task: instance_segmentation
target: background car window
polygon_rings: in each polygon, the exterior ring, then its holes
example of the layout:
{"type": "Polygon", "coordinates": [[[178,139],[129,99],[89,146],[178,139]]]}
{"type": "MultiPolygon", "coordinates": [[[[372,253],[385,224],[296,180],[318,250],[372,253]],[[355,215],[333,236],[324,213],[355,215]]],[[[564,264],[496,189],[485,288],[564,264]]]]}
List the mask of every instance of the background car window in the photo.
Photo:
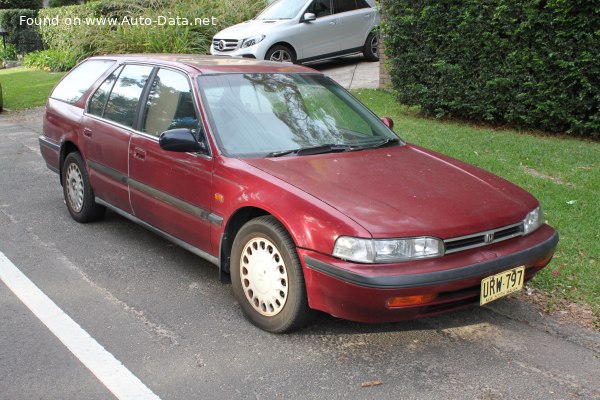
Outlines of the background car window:
{"type": "Polygon", "coordinates": [[[116,62],[111,60],[88,60],[80,64],[67,75],[56,87],[50,97],[71,103],[77,102],[96,80],[110,68],[116,62]]]}
{"type": "Polygon", "coordinates": [[[357,7],[356,8],[358,9],[369,8],[372,7],[368,4],[366,0],[356,0],[357,7]]]}
{"type": "Polygon", "coordinates": [[[331,4],[331,0],[314,0],[306,11],[306,12],[315,14],[317,18],[333,14],[332,13],[331,4]]]}
{"type": "Polygon", "coordinates": [[[356,0],[333,0],[334,8],[334,13],[341,13],[354,10],[358,8],[357,7],[356,0]]]}
{"type": "Polygon", "coordinates": [[[274,2],[264,9],[256,18],[258,20],[274,20],[289,19],[293,18],[298,15],[298,14],[306,4],[306,0],[279,0],[274,2]]]}
{"type": "Polygon", "coordinates": [[[153,82],[146,105],[145,114],[142,131],[157,137],[163,132],[170,129],[183,128],[190,128],[195,134],[198,127],[198,118],[195,109],[190,84],[185,76],[177,72],[166,69],[160,69],[153,82]]]}
{"type": "Polygon", "coordinates": [[[109,76],[101,85],[91,97],[88,106],[88,113],[101,117],[103,116],[105,106],[109,95],[114,85],[118,76],[122,69],[122,66],[109,75],[109,76]]]}
{"type": "Polygon", "coordinates": [[[106,105],[103,117],[107,119],[128,127],[133,127],[134,119],[135,114],[140,97],[146,82],[153,68],[150,66],[128,65],[123,68],[123,70],[114,86],[106,105]]]}

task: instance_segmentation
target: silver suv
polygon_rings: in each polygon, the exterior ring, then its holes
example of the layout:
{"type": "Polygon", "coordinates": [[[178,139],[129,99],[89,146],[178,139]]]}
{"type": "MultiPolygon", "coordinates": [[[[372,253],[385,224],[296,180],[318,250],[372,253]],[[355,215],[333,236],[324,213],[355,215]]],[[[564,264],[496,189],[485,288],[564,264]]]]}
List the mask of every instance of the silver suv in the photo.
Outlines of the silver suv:
{"type": "Polygon", "coordinates": [[[284,62],[301,63],[362,52],[367,60],[374,61],[379,60],[379,37],[373,30],[380,21],[379,13],[375,7],[375,0],[278,0],[267,7],[254,19],[230,27],[217,33],[213,39],[210,52],[214,55],[238,56],[284,62]]]}

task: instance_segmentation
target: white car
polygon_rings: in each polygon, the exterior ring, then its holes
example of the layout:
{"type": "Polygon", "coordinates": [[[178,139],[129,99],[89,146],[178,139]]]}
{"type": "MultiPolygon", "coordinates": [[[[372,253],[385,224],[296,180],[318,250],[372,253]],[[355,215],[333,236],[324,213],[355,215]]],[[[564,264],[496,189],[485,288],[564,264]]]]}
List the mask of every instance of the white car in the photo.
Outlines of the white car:
{"type": "Polygon", "coordinates": [[[230,27],[217,33],[213,39],[210,51],[212,55],[237,56],[283,62],[302,63],[362,52],[367,60],[374,61],[379,60],[379,36],[374,30],[381,20],[373,0],[278,0],[267,7],[254,19],[230,27]]]}

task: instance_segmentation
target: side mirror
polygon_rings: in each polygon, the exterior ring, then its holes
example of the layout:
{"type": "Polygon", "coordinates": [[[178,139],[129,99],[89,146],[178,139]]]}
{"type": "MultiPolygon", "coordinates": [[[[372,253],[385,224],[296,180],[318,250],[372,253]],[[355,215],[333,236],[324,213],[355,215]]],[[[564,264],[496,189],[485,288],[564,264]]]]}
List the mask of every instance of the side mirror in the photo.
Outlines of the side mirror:
{"type": "Polygon", "coordinates": [[[163,132],[159,137],[159,145],[161,149],[174,152],[199,152],[202,148],[201,144],[195,139],[190,129],[184,128],[178,128],[163,132]]]}
{"type": "Polygon", "coordinates": [[[316,19],[316,15],[313,13],[305,13],[303,17],[302,22],[308,22],[315,21],[316,19]]]}
{"type": "Polygon", "coordinates": [[[382,117],[381,120],[389,129],[393,129],[394,125],[394,121],[391,118],[387,117],[382,117]]]}

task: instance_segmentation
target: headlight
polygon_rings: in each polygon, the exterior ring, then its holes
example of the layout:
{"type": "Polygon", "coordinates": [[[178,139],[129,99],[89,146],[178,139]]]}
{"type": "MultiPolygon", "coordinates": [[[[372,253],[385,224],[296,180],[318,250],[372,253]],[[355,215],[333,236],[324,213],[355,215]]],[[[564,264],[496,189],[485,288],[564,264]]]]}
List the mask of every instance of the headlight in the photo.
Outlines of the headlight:
{"type": "Polygon", "coordinates": [[[365,263],[386,263],[442,256],[444,253],[444,246],[442,241],[436,238],[428,237],[407,238],[399,239],[366,239],[342,236],[337,239],[334,248],[332,255],[339,258],[347,260],[365,263]]]}
{"type": "Polygon", "coordinates": [[[523,231],[525,235],[529,234],[539,228],[543,223],[543,214],[542,210],[540,206],[531,211],[526,217],[523,222],[523,231]]]}
{"type": "Polygon", "coordinates": [[[265,35],[258,35],[243,40],[241,47],[242,48],[246,48],[257,44],[262,41],[265,37],[265,35]]]}

